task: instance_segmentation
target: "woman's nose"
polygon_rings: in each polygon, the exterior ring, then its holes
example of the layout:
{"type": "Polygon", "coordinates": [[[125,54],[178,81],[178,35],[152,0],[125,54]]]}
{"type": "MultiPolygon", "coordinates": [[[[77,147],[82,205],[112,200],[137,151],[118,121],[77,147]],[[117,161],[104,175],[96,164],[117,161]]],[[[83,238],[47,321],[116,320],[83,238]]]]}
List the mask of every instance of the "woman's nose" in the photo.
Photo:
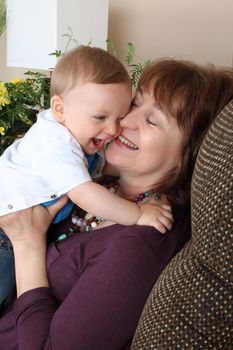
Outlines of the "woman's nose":
{"type": "Polygon", "coordinates": [[[133,129],[137,128],[137,116],[135,112],[135,110],[131,110],[121,121],[120,123],[121,127],[126,128],[124,127],[133,129]]]}

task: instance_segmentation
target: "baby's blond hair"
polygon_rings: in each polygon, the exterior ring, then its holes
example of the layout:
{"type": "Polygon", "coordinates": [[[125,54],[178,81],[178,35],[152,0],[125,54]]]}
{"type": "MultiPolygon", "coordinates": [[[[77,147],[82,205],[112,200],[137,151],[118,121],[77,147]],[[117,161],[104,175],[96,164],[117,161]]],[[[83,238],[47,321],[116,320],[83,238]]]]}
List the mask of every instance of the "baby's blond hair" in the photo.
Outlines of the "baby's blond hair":
{"type": "Polygon", "coordinates": [[[126,69],[115,56],[100,48],[85,46],[79,46],[65,54],[58,62],[52,73],[50,91],[51,98],[54,95],[60,95],[71,90],[73,88],[80,83],[90,82],[98,84],[104,84],[125,83],[130,84],[130,79],[126,69]]]}

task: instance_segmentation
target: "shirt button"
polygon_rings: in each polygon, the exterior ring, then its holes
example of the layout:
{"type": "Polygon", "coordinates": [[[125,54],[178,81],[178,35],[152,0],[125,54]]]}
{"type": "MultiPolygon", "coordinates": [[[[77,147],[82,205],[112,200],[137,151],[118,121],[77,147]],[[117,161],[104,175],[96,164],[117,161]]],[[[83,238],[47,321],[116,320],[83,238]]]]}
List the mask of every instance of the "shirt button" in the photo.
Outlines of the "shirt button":
{"type": "Polygon", "coordinates": [[[12,204],[8,204],[8,209],[13,209],[13,205],[12,204]]]}
{"type": "Polygon", "coordinates": [[[54,193],[52,196],[51,194],[51,198],[54,199],[57,197],[54,193]]]}

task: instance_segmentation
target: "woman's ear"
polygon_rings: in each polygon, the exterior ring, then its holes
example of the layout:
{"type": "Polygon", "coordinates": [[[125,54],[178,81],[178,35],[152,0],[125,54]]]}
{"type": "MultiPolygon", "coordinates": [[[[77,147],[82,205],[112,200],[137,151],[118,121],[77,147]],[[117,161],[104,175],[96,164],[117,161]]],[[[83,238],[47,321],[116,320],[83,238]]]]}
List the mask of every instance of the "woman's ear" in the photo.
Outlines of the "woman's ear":
{"type": "Polygon", "coordinates": [[[63,123],[64,123],[65,119],[64,110],[64,105],[62,97],[58,95],[53,95],[50,102],[51,109],[55,118],[56,118],[58,122],[63,123]]]}

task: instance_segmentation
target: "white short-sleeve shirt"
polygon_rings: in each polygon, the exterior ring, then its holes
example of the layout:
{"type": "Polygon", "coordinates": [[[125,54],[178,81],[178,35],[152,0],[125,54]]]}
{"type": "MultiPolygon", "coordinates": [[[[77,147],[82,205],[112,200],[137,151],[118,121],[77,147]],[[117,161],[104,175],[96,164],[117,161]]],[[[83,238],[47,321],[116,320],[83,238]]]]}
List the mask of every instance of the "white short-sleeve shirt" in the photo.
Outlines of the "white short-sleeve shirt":
{"type": "Polygon", "coordinates": [[[17,140],[9,147],[8,147],[0,158],[0,182],[1,186],[0,195],[0,215],[4,215],[8,213],[28,208],[37,204],[45,202],[61,196],[77,186],[91,180],[87,167],[87,161],[79,143],[71,134],[68,129],[61,124],[54,118],[50,108],[38,114],[37,122],[32,126],[22,139],[17,140]]]}

